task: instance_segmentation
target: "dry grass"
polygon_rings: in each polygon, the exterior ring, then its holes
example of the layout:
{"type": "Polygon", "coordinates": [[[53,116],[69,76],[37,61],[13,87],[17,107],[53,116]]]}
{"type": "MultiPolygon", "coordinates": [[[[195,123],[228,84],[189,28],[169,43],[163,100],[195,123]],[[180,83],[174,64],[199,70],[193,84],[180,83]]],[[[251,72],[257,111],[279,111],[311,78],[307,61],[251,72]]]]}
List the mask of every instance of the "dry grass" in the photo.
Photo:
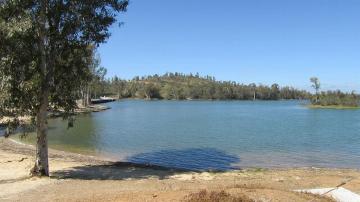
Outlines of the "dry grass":
{"type": "Polygon", "coordinates": [[[185,197],[184,200],[184,201],[189,202],[256,202],[244,195],[238,196],[233,196],[229,194],[224,191],[215,191],[209,192],[206,190],[202,190],[202,191],[195,193],[190,194],[185,197]]]}
{"type": "Polygon", "coordinates": [[[326,106],[318,105],[308,105],[308,108],[313,109],[331,109],[346,110],[346,109],[351,110],[355,110],[360,109],[360,107],[358,106],[352,106],[336,105],[330,105],[326,106]]]}

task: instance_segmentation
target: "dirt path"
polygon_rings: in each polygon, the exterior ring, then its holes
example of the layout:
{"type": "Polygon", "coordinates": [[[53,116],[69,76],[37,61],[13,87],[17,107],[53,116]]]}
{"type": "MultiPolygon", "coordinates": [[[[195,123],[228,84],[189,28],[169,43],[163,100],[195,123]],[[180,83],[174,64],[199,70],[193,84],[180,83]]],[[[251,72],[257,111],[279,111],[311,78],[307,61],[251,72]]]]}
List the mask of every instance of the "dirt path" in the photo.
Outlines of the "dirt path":
{"type": "Polygon", "coordinates": [[[234,196],[244,194],[259,201],[316,201],[330,201],[327,199],[291,191],[297,189],[328,187],[333,187],[345,181],[350,181],[344,187],[360,195],[360,172],[356,170],[332,169],[283,169],[271,170],[257,169],[217,173],[204,172],[200,173],[182,171],[124,163],[115,163],[92,157],[58,151],[50,150],[51,178],[29,178],[28,172],[33,164],[34,149],[30,146],[16,144],[2,138],[0,142],[0,201],[181,201],[189,194],[205,189],[211,191],[219,191],[224,190],[234,196]]]}

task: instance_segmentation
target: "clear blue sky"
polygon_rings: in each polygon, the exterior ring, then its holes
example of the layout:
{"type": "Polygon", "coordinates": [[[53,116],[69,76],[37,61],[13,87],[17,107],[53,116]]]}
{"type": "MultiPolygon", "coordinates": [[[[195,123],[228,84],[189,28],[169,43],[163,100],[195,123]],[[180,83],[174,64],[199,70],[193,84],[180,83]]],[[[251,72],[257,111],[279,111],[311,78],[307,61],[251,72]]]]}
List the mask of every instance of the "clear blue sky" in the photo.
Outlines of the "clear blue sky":
{"type": "Polygon", "coordinates": [[[102,61],[102,65],[108,69],[108,76],[118,75],[123,78],[129,79],[137,75],[161,74],[169,72],[197,73],[214,76],[219,80],[231,80],[243,83],[254,83],[289,85],[309,90],[309,77],[316,76],[322,81],[324,89],[360,90],[360,0],[233,0],[131,0],[128,8],[128,12],[119,16],[119,20],[125,23],[122,27],[113,26],[111,30],[112,35],[106,44],[100,46],[99,51],[102,61]]]}

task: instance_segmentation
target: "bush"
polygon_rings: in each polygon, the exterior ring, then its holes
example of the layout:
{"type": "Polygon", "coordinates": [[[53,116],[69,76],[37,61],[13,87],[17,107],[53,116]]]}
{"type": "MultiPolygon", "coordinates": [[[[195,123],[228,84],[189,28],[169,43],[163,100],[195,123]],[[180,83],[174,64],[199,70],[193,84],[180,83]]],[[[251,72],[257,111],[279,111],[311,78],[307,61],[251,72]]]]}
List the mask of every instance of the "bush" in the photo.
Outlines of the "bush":
{"type": "Polygon", "coordinates": [[[184,201],[189,202],[255,202],[255,201],[244,195],[238,196],[233,196],[229,194],[224,191],[217,192],[215,191],[209,192],[205,190],[202,190],[202,191],[195,193],[189,194],[189,195],[185,197],[184,201]]]}
{"type": "Polygon", "coordinates": [[[359,105],[359,96],[354,93],[344,93],[338,90],[339,91],[332,91],[322,92],[318,95],[314,95],[311,100],[312,105],[331,106],[339,106],[358,107],[359,105]]]}

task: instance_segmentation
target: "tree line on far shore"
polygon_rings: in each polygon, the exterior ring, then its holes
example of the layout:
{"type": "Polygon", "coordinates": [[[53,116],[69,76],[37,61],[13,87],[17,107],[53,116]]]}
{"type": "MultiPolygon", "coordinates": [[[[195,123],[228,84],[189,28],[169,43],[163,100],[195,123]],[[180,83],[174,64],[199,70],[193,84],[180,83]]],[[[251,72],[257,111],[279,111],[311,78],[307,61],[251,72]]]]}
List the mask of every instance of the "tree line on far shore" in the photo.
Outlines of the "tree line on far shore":
{"type": "Polygon", "coordinates": [[[106,79],[106,69],[99,66],[99,57],[94,57],[94,67],[92,67],[92,79],[87,85],[90,90],[87,97],[96,98],[100,96],[110,96],[118,99],[127,98],[150,99],[183,100],[193,100],[197,99],[210,100],[278,100],[309,99],[312,105],[323,106],[335,106],[360,107],[360,96],[354,90],[350,93],[337,90],[321,91],[321,85],[319,79],[315,77],[309,79],[315,91],[314,95],[307,91],[287,86],[282,87],[276,83],[269,86],[260,84],[256,85],[255,83],[247,84],[238,83],[233,81],[218,81],[212,76],[200,76],[197,72],[196,74],[172,73],[166,73],[162,75],[157,74],[146,76],[137,76],[130,80],[122,79],[116,76],[106,79]]]}
{"type": "Polygon", "coordinates": [[[119,99],[126,98],[149,99],[184,100],[194,100],[198,99],[207,100],[281,100],[304,99],[310,100],[311,104],[315,106],[336,106],[359,107],[360,97],[355,91],[350,93],[337,90],[321,91],[321,87],[319,79],[315,77],[309,79],[316,93],[313,94],[307,91],[287,86],[282,87],[276,83],[269,86],[260,84],[256,85],[255,83],[247,84],[238,83],[233,81],[218,81],[212,76],[200,76],[197,72],[196,74],[172,73],[166,73],[162,75],[137,76],[130,80],[122,79],[116,76],[106,79],[106,69],[99,66],[99,56],[92,64],[97,64],[92,69],[93,79],[88,84],[91,93],[86,97],[97,98],[100,96],[110,96],[119,99]]]}
{"type": "Polygon", "coordinates": [[[313,77],[309,79],[315,91],[315,94],[311,96],[310,100],[312,105],[317,106],[334,106],[355,107],[359,107],[360,97],[360,96],[353,91],[350,93],[343,92],[339,90],[331,91],[320,91],[321,87],[320,81],[317,77],[313,77]]]}
{"type": "MultiPolygon", "coordinates": [[[[291,99],[305,99],[310,98],[310,94],[306,91],[296,89],[292,87],[280,87],[277,83],[270,86],[265,85],[247,84],[243,84],[231,81],[218,81],[212,76],[201,76],[198,74],[185,74],[176,72],[174,73],[167,73],[163,75],[154,75],[141,77],[137,76],[130,80],[123,80],[116,76],[115,77],[97,82],[92,91],[92,96],[98,96],[103,95],[112,96],[118,98],[160,99],[175,100],[191,100],[195,99],[218,100],[268,100],[291,99]]],[[[100,76],[99,78],[104,78],[100,76]]]]}

